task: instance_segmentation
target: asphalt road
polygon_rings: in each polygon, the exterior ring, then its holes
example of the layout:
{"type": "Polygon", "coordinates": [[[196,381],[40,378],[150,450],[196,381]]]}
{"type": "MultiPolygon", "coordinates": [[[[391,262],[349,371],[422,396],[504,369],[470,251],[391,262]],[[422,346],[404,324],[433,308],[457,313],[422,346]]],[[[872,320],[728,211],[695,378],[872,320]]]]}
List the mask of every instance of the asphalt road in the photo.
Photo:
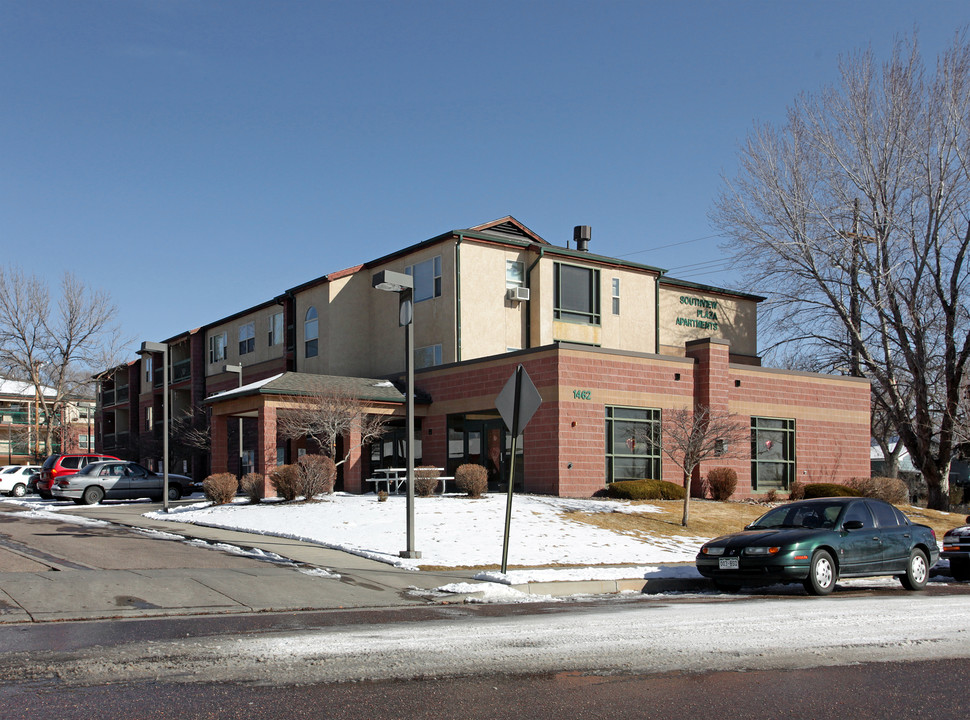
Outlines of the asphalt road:
{"type": "Polygon", "coordinates": [[[307,720],[311,719],[348,720],[434,719],[489,720],[498,717],[533,720],[640,718],[644,720],[708,718],[714,720],[898,720],[902,718],[964,718],[969,707],[964,664],[945,660],[902,663],[873,663],[844,667],[795,670],[648,675],[600,675],[574,672],[539,675],[488,675],[440,680],[312,685],[290,687],[220,684],[188,685],[153,682],[109,685],[87,688],[39,687],[7,680],[0,687],[0,712],[5,720],[116,720],[177,718],[181,720],[307,720]]]}

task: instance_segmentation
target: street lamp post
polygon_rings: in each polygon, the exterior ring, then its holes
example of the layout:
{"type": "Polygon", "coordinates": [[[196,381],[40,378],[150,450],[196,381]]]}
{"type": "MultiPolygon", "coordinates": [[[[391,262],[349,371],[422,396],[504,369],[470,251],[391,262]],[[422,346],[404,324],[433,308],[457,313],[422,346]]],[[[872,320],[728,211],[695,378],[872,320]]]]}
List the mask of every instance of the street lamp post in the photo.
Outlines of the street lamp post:
{"type": "MultiPolygon", "coordinates": [[[[239,416],[238,423],[238,452],[239,474],[241,479],[243,473],[243,422],[243,418],[239,416]]],[[[229,373],[238,373],[238,383],[237,387],[241,389],[243,382],[243,378],[242,374],[243,368],[241,364],[231,365],[233,364],[227,364],[223,366],[223,371],[229,373]]]]}
{"type": "Polygon", "coordinates": [[[155,353],[162,353],[163,371],[163,512],[169,512],[169,391],[169,381],[168,360],[169,348],[168,344],[149,341],[144,341],[138,354],[144,356],[151,355],[155,353]]]}
{"type": "Polygon", "coordinates": [[[410,275],[388,270],[375,273],[372,278],[372,285],[375,289],[398,293],[400,297],[399,319],[400,325],[405,327],[406,377],[405,395],[406,399],[407,509],[407,549],[399,553],[400,557],[409,558],[421,558],[421,553],[415,550],[414,543],[414,381],[413,354],[413,279],[410,275]]]}

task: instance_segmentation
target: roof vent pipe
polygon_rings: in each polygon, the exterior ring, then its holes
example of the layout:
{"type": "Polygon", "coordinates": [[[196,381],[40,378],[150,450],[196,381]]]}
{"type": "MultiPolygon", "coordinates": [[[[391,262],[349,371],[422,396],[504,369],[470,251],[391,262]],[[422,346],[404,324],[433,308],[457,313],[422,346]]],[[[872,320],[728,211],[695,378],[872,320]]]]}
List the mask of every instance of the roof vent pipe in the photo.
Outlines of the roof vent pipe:
{"type": "Polygon", "coordinates": [[[589,252],[589,243],[591,236],[591,226],[574,226],[573,238],[576,243],[577,250],[585,252],[589,252]]]}

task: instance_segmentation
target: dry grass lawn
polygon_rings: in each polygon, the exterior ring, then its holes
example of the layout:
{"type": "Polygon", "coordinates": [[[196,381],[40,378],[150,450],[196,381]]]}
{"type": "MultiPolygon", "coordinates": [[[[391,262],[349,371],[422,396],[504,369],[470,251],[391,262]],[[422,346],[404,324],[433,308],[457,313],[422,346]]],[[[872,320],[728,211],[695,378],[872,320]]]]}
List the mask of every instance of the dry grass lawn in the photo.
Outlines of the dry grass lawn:
{"type": "MultiPolygon", "coordinates": [[[[569,513],[570,519],[636,537],[714,537],[742,530],[744,526],[761,516],[770,507],[765,504],[749,502],[718,502],[694,499],[690,502],[689,523],[685,529],[681,524],[683,513],[683,501],[664,501],[660,500],[636,501],[631,504],[651,505],[661,509],[662,513],[593,513],[575,512],[569,513]]],[[[910,506],[898,506],[914,522],[933,527],[939,540],[945,531],[964,524],[967,515],[959,513],[948,513],[910,506]]]]}

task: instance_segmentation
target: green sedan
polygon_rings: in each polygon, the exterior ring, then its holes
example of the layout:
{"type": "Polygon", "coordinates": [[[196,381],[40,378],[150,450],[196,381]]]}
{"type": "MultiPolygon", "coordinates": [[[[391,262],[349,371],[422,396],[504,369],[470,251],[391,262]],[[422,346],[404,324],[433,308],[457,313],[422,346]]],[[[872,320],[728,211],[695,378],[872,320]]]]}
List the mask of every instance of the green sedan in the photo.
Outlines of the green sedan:
{"type": "Polygon", "coordinates": [[[711,578],[719,589],[733,591],[745,586],[801,582],[809,593],[819,595],[831,594],[839,578],[882,576],[896,576],[907,590],[924,589],[931,568],[939,559],[939,549],[933,528],[911,522],[902,512],[886,502],[867,498],[821,498],[790,503],[773,508],[739,533],[722,536],[704,544],[695,560],[700,575],[711,578]]]}

